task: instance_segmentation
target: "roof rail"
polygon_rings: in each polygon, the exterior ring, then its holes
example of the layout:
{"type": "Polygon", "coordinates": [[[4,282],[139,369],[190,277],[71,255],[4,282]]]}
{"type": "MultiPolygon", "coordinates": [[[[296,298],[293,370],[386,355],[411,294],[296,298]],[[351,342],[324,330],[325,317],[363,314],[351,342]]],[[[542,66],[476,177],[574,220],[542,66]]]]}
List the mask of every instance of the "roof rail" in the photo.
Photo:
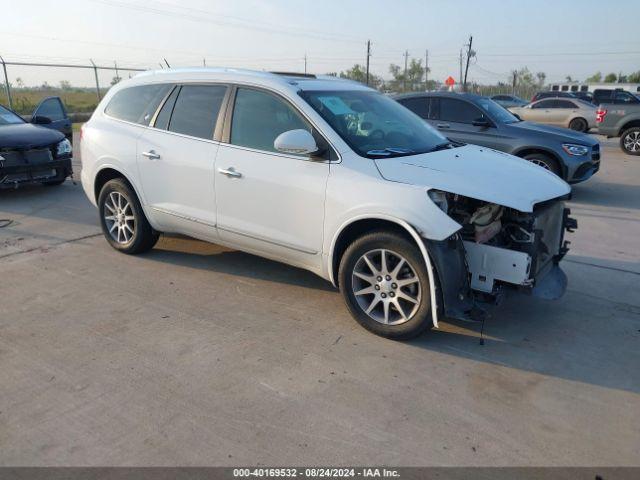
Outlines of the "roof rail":
{"type": "Polygon", "coordinates": [[[317,78],[316,75],[296,72],[272,71],[268,73],[271,73],[277,75],[292,77],[313,78],[317,78]]]}

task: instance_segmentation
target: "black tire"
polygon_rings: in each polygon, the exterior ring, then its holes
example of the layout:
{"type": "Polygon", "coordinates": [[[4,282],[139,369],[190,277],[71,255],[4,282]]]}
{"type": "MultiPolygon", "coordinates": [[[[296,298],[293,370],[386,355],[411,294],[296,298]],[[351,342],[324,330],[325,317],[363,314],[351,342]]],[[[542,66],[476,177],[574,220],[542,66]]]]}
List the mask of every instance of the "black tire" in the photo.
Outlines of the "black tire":
{"type": "Polygon", "coordinates": [[[159,233],[153,230],[147,220],[136,194],[130,185],[123,178],[117,178],[109,181],[102,187],[98,199],[98,208],[100,221],[103,233],[108,243],[115,249],[126,254],[138,254],[150,250],[156,243],[159,237],[159,233]],[[121,242],[114,238],[110,232],[110,226],[107,225],[107,220],[105,216],[110,214],[109,208],[105,204],[109,201],[110,206],[112,204],[111,197],[112,193],[122,196],[128,203],[130,207],[125,210],[133,215],[133,232],[127,242],[123,235],[121,242]]]}
{"type": "Polygon", "coordinates": [[[569,126],[570,129],[575,131],[584,132],[582,133],[587,132],[588,128],[588,123],[585,119],[581,118],[575,118],[570,121],[569,126]]]}
{"type": "Polygon", "coordinates": [[[622,149],[626,154],[636,156],[640,156],[640,127],[633,127],[628,129],[623,132],[620,138],[620,145],[622,149]]]}
{"type": "Polygon", "coordinates": [[[560,167],[557,161],[553,158],[548,155],[541,153],[536,152],[524,156],[523,158],[548,170],[560,177],[562,177],[560,167]]]}
{"type": "MultiPolygon", "coordinates": [[[[364,235],[353,242],[346,250],[341,258],[338,275],[340,290],[351,314],[364,328],[378,335],[395,340],[405,340],[416,337],[432,326],[431,305],[431,294],[428,274],[424,259],[418,247],[406,238],[396,233],[385,231],[375,231],[364,235]],[[370,317],[356,299],[353,272],[364,254],[378,249],[383,249],[389,252],[387,258],[393,259],[395,255],[400,255],[409,264],[415,275],[419,282],[413,284],[414,291],[419,293],[419,301],[414,311],[407,315],[408,320],[399,318],[399,324],[385,324],[370,317]]],[[[373,303],[373,298],[378,298],[378,306],[383,309],[382,301],[378,296],[384,293],[372,293],[370,299],[366,302],[373,303]]],[[[388,311],[399,317],[399,310],[394,306],[390,306],[388,311]]],[[[398,294],[397,303],[402,299],[398,294]]],[[[409,287],[398,287],[402,289],[409,287]]]]}

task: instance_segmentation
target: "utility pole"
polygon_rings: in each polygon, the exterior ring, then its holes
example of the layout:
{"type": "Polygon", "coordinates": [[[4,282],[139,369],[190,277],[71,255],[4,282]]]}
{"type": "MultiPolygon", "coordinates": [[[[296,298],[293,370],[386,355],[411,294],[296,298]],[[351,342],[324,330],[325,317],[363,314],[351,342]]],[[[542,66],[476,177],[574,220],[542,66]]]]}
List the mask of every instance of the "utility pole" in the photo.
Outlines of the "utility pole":
{"type": "Polygon", "coordinates": [[[114,59],[114,64],[116,76],[116,78],[118,81],[119,82],[120,80],[118,68],[117,63],[114,59]]]}
{"type": "Polygon", "coordinates": [[[370,52],[371,43],[369,39],[367,42],[366,64],[366,84],[368,87],[369,83],[370,62],[371,50],[370,52]]]}
{"type": "Polygon", "coordinates": [[[203,67],[206,67],[206,60],[207,59],[203,58],[203,67]]]}
{"type": "Polygon", "coordinates": [[[517,71],[514,70],[512,73],[513,73],[512,86],[512,95],[515,95],[517,82],[517,71]]]}
{"type": "Polygon", "coordinates": [[[403,88],[406,93],[407,90],[407,81],[408,61],[408,57],[409,53],[407,49],[404,54],[405,60],[404,72],[403,81],[403,88]]]}
{"type": "Polygon", "coordinates": [[[6,65],[4,60],[0,55],[0,61],[2,64],[4,73],[5,83],[5,91],[10,109],[13,109],[13,105],[12,100],[11,91],[9,83],[6,65]]]}
{"type": "Polygon", "coordinates": [[[428,90],[428,75],[429,69],[428,65],[429,57],[429,53],[428,48],[425,53],[425,91],[428,90]]]}
{"type": "Polygon", "coordinates": [[[304,61],[304,73],[307,74],[307,55],[305,52],[304,61]]]}
{"type": "Polygon", "coordinates": [[[458,83],[461,84],[463,80],[463,51],[461,48],[459,56],[459,66],[460,70],[459,79],[458,83]]]}
{"type": "Polygon", "coordinates": [[[93,66],[94,73],[96,86],[96,91],[98,102],[100,102],[101,98],[99,82],[97,67],[91,58],[90,61],[93,66]]]}
{"type": "Polygon", "coordinates": [[[464,77],[463,87],[463,91],[467,92],[467,78],[470,60],[471,56],[476,54],[472,50],[472,42],[473,38],[474,37],[470,36],[469,41],[468,45],[467,43],[468,48],[466,61],[466,65],[464,77]]]}

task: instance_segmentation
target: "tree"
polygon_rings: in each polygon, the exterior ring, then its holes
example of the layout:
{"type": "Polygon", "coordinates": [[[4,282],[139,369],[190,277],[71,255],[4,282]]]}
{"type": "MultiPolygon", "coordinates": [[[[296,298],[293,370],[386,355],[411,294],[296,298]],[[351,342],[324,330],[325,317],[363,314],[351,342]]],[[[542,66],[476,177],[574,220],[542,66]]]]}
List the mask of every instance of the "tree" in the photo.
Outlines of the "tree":
{"type": "MultiPolygon", "coordinates": [[[[341,71],[338,76],[341,78],[350,79],[361,83],[366,84],[366,68],[359,64],[355,64],[353,67],[345,71],[341,71]]],[[[369,76],[369,86],[374,88],[378,88],[382,83],[382,78],[373,74],[370,71],[369,76]]]]}
{"type": "Polygon", "coordinates": [[[16,80],[17,89],[18,88],[24,88],[24,83],[21,77],[17,77],[16,80]]]}
{"type": "Polygon", "coordinates": [[[602,73],[599,71],[587,78],[585,80],[586,83],[598,83],[602,82],[602,73]]]}
{"type": "Polygon", "coordinates": [[[424,90],[424,79],[425,70],[422,64],[422,60],[411,59],[407,68],[406,77],[405,75],[404,68],[398,65],[392,64],[389,67],[389,71],[393,78],[393,79],[390,83],[390,89],[394,91],[404,91],[406,87],[406,91],[415,91],[424,90]]]}
{"type": "Polygon", "coordinates": [[[538,85],[539,87],[543,87],[546,79],[546,74],[543,72],[538,72],[537,71],[536,76],[538,80],[538,85]]]}
{"type": "Polygon", "coordinates": [[[119,76],[114,76],[110,82],[111,86],[115,85],[121,81],[123,79],[119,76]]]}
{"type": "Polygon", "coordinates": [[[571,83],[574,82],[574,81],[571,75],[567,75],[565,78],[567,83],[571,83]]]}
{"type": "Polygon", "coordinates": [[[62,80],[61,82],[60,80],[60,88],[65,91],[68,91],[72,89],[70,82],[66,80],[62,80]]]}
{"type": "Polygon", "coordinates": [[[628,75],[627,79],[629,83],[640,83],[640,71],[637,71],[628,75]]]}
{"type": "Polygon", "coordinates": [[[617,80],[617,75],[614,73],[610,73],[605,76],[604,81],[606,83],[615,83],[617,80]]]}

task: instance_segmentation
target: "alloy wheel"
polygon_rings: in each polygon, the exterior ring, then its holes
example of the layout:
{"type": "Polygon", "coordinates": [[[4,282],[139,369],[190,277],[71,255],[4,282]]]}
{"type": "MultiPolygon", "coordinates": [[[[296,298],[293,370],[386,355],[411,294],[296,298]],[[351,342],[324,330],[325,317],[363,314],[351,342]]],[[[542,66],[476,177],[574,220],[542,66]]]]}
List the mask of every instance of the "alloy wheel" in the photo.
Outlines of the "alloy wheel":
{"type": "Polygon", "coordinates": [[[640,131],[633,131],[625,136],[623,142],[625,149],[631,152],[640,152],[640,131]]]}
{"type": "Polygon", "coordinates": [[[113,240],[120,244],[128,244],[134,236],[136,226],[135,217],[130,203],[124,195],[116,191],[110,192],[106,200],[105,198],[103,215],[109,234],[113,240]]]}
{"type": "Polygon", "coordinates": [[[421,301],[421,290],[420,280],[415,270],[406,258],[391,250],[385,249],[375,249],[365,253],[356,262],[352,272],[352,288],[353,294],[360,308],[372,319],[380,323],[388,325],[397,325],[409,321],[419,309],[421,301]]]}

